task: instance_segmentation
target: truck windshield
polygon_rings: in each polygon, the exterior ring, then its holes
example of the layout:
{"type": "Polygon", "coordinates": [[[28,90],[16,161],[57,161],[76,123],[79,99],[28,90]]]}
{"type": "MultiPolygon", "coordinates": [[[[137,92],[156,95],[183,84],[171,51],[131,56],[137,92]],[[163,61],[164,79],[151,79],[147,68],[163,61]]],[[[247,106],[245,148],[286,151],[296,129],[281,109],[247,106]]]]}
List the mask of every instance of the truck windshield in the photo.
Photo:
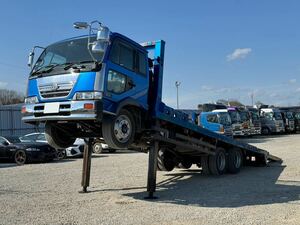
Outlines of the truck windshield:
{"type": "MultiPolygon", "coordinates": [[[[88,38],[84,36],[84,38],[75,39],[59,42],[51,45],[46,48],[42,53],[38,59],[31,73],[31,75],[38,71],[42,70],[43,68],[47,68],[51,66],[54,66],[59,69],[63,69],[56,66],[62,65],[66,65],[75,63],[79,63],[94,62],[87,48],[88,38]]],[[[104,53],[92,53],[94,57],[97,61],[101,61],[104,53]]],[[[91,37],[91,42],[95,41],[96,37],[91,37]]]]}
{"type": "Polygon", "coordinates": [[[274,112],[274,116],[275,120],[282,120],[282,117],[280,112],[274,112]]]}
{"type": "Polygon", "coordinates": [[[286,115],[287,118],[290,119],[294,119],[292,112],[287,112],[286,115]]]}
{"type": "Polygon", "coordinates": [[[254,121],[258,121],[259,120],[259,116],[258,113],[254,112],[252,112],[251,115],[252,120],[254,121]]]}
{"type": "Polygon", "coordinates": [[[232,123],[239,123],[240,121],[240,117],[237,111],[229,111],[229,113],[232,123]]]}
{"type": "Polygon", "coordinates": [[[244,122],[248,121],[249,120],[249,116],[248,112],[244,111],[243,111],[241,112],[240,113],[241,121],[244,122]]]}
{"type": "Polygon", "coordinates": [[[300,113],[297,113],[294,115],[296,119],[300,120],[300,113]]]}
{"type": "Polygon", "coordinates": [[[219,119],[219,123],[225,126],[230,126],[231,124],[231,119],[228,113],[224,112],[225,113],[218,113],[219,119]]]}

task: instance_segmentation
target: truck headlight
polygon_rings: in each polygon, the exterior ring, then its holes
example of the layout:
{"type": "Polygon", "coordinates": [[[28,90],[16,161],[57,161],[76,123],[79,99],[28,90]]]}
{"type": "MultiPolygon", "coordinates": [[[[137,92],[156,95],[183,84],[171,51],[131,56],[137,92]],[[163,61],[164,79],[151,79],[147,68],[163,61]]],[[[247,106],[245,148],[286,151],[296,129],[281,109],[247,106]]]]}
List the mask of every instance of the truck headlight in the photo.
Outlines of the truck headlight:
{"type": "Polygon", "coordinates": [[[40,151],[40,149],[36,148],[27,148],[26,151],[40,151]]]}
{"type": "Polygon", "coordinates": [[[101,93],[103,92],[77,92],[74,97],[75,100],[97,100],[102,99],[103,94],[101,93]]]}
{"type": "Polygon", "coordinates": [[[25,104],[34,104],[38,102],[37,96],[32,96],[34,97],[26,97],[25,100],[25,104]]]}

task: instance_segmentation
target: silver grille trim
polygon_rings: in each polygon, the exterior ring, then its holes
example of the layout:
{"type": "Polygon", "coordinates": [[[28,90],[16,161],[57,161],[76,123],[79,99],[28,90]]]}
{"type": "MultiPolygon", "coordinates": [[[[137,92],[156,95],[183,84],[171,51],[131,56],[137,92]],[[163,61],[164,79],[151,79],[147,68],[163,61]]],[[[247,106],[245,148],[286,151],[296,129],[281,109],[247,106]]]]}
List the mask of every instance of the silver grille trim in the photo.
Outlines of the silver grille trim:
{"type": "Polygon", "coordinates": [[[72,82],[68,82],[66,83],[53,83],[41,85],[39,87],[40,94],[42,98],[54,98],[63,97],[67,97],[71,91],[74,85],[74,83],[72,82]]]}

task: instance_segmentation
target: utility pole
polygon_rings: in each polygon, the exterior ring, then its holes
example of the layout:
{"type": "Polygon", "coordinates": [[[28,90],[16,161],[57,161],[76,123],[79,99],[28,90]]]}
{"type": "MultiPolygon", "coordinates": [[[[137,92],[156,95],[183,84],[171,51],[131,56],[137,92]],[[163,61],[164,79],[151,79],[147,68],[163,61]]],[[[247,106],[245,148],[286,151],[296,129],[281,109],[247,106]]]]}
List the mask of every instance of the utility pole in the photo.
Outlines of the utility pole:
{"type": "Polygon", "coordinates": [[[181,83],[180,81],[176,81],[175,84],[177,91],[177,109],[179,109],[179,87],[181,83]]]}
{"type": "Polygon", "coordinates": [[[250,96],[251,96],[252,108],[254,105],[254,93],[252,92],[250,96]]]}

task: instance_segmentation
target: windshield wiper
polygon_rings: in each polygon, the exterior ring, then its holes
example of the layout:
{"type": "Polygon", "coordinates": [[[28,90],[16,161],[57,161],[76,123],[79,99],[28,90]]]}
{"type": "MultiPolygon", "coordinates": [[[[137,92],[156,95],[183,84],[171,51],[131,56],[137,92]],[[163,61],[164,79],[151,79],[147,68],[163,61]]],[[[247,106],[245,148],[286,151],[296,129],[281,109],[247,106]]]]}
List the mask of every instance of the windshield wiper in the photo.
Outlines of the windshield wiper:
{"type": "Polygon", "coordinates": [[[87,67],[84,66],[80,64],[93,63],[95,62],[91,60],[88,61],[82,61],[78,62],[70,63],[65,67],[64,68],[65,70],[69,70],[70,68],[77,69],[83,69],[87,67]],[[80,67],[80,68],[77,67],[81,66],[80,67]]]}
{"type": "Polygon", "coordinates": [[[32,75],[36,75],[50,72],[51,71],[56,67],[61,65],[63,64],[52,64],[47,66],[46,66],[39,69],[33,72],[32,75]]]}

